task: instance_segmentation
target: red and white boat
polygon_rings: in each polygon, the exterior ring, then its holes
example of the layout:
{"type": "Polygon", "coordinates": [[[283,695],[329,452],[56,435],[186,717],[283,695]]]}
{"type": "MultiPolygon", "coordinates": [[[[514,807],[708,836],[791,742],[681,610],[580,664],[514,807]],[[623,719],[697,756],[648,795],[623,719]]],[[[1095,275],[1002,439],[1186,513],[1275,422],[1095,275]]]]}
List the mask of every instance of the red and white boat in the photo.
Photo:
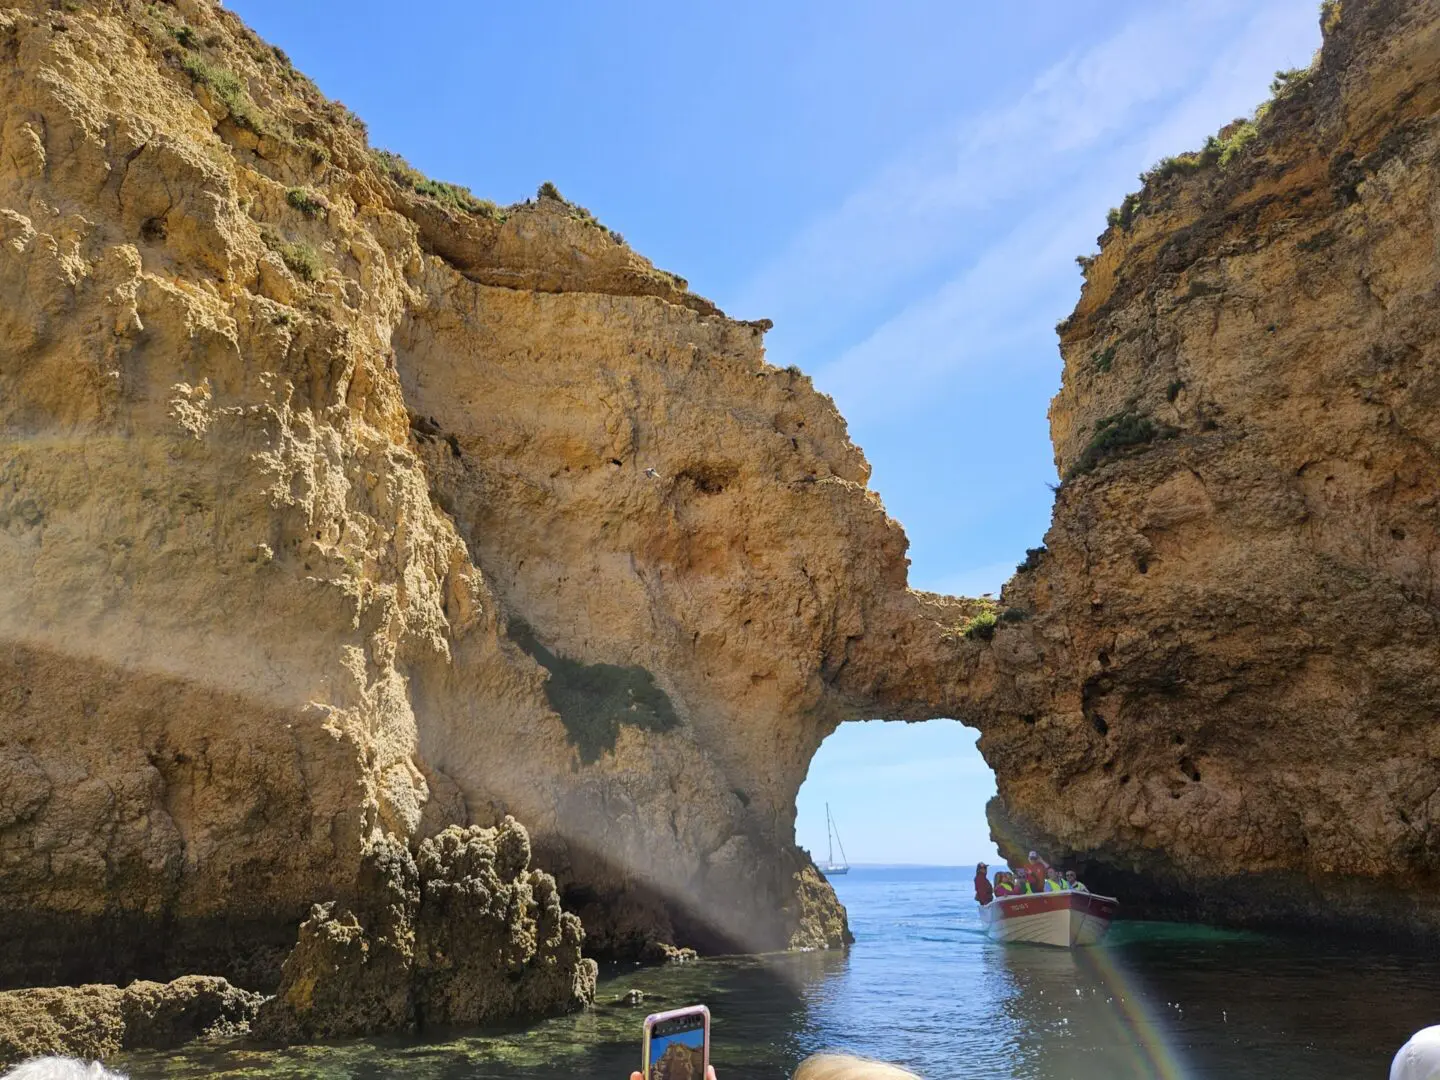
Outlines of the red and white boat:
{"type": "Polygon", "coordinates": [[[1032,942],[1068,948],[1096,944],[1105,936],[1118,908],[1117,899],[1076,891],[1061,891],[1048,893],[998,897],[980,908],[981,919],[989,938],[1003,942],[1032,942]]]}

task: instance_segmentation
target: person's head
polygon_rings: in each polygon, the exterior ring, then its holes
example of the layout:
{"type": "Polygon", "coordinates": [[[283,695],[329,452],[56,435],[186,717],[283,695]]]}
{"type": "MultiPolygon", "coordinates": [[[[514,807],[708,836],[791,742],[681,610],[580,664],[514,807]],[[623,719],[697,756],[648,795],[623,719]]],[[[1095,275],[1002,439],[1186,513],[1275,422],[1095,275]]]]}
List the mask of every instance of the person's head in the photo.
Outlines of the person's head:
{"type": "Polygon", "coordinates": [[[981,862],[977,864],[977,873],[984,875],[988,870],[988,864],[981,862]]]}
{"type": "Polygon", "coordinates": [[[1389,1074],[1390,1080],[1428,1080],[1440,1074],[1440,1025],[1425,1028],[1415,1033],[1397,1053],[1392,1062],[1389,1074]]]}
{"type": "Polygon", "coordinates": [[[125,1080],[124,1075],[107,1070],[97,1062],[85,1062],[65,1057],[42,1057],[29,1060],[0,1075],[0,1080],[125,1080]]]}
{"type": "Polygon", "coordinates": [[[1072,870],[1067,870],[1064,876],[1065,881],[1069,883],[1074,883],[1077,879],[1076,871],[1072,870]]]}
{"type": "Polygon", "coordinates": [[[1053,880],[1060,881],[1060,875],[1057,869],[1053,867],[1049,867],[1046,871],[1046,878],[1053,880]]]}
{"type": "Polygon", "coordinates": [[[1037,852],[1033,850],[1028,853],[1028,859],[1030,863],[1035,863],[1040,861],[1040,858],[1037,852]]]}
{"type": "Polygon", "coordinates": [[[921,1080],[917,1074],[896,1065],[844,1054],[828,1053],[818,1053],[802,1061],[792,1076],[792,1080],[921,1080]]]}

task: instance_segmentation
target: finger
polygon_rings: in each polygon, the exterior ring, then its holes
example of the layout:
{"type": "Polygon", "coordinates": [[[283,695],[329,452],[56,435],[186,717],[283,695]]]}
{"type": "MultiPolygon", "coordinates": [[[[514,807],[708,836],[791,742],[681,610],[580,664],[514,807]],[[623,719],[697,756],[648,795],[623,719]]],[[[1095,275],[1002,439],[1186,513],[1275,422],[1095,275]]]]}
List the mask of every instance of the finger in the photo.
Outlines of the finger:
{"type": "Polygon", "coordinates": [[[706,1075],[706,1080],[716,1080],[716,1074],[713,1066],[707,1066],[706,1075]]]}
{"type": "Polygon", "coordinates": [[[632,1072],[630,1080],[644,1080],[644,1079],[641,1073],[637,1071],[638,1072],[632,1072]]]}

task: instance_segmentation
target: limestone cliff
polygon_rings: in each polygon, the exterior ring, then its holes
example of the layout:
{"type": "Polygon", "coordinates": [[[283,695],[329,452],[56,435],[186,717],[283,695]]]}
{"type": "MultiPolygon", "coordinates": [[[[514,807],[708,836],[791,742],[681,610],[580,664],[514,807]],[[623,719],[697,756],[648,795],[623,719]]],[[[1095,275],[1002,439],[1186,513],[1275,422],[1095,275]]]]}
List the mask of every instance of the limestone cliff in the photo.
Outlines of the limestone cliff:
{"type": "Polygon", "coordinates": [[[599,953],[633,953],[658,944],[761,948],[835,943],[845,936],[843,911],[793,842],[794,797],[820,740],[847,717],[933,717],[962,642],[947,633],[971,608],[906,590],[905,537],[866,486],[868,468],[831,403],[802,376],[764,363],[761,324],[731,321],[548,185],[529,203],[502,209],[368,147],[363,126],[212,0],[0,1],[0,831],[0,975],[10,983],[214,972],[269,989],[313,900],[350,904],[363,860],[391,837],[412,848],[447,827],[521,819],[599,953]]]}
{"type": "Polygon", "coordinates": [[[1440,8],[1434,0],[1345,0],[1323,8],[1324,46],[1311,70],[1280,76],[1276,96],[1255,122],[1231,125],[1204,150],[1162,163],[1112,217],[1075,312],[1061,328],[1065,379],[1050,414],[1062,483],[1046,541],[1004,590],[1003,602],[1029,618],[1000,630],[967,693],[1001,792],[991,809],[995,835],[1013,851],[1035,842],[1082,864],[1090,886],[1123,892],[1134,910],[1260,921],[1290,919],[1440,934],[1440,653],[1440,516],[1440,8]]]}
{"type": "Polygon", "coordinates": [[[1436,744],[1436,234],[1440,19],[1435,0],[1327,4],[1327,44],[1313,71],[1287,80],[1265,116],[1162,168],[1117,213],[1062,337],[1067,371],[1051,417],[1062,484],[1046,545],[1004,591],[1002,607],[908,591],[904,535],[867,486],[868,468],[828,398],[763,359],[764,324],[730,320],[547,185],[531,202],[502,209],[368,147],[363,126],[212,0],[0,0],[0,931],[5,983],[216,973],[269,990],[313,901],[334,903],[310,934],[364,932],[357,886],[378,853],[515,815],[598,955],[835,944],[846,937],[843,912],[794,839],[794,798],[819,743],[844,719],[956,716],[977,725],[1000,787],[994,826],[1005,845],[1042,842],[1142,910],[1371,919],[1376,926],[1440,930],[1440,744],[1436,744]]]}

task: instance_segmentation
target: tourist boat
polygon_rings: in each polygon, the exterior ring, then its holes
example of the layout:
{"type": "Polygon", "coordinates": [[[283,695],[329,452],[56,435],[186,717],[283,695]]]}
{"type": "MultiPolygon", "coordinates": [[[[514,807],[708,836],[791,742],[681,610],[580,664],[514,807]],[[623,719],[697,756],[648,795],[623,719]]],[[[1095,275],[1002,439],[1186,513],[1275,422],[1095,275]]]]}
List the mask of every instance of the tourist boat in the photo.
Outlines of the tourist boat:
{"type": "Polygon", "coordinates": [[[1118,908],[1117,899],[1076,891],[1061,891],[1048,893],[998,897],[980,908],[981,919],[988,937],[999,942],[1031,942],[1068,948],[1096,944],[1105,936],[1118,908]]]}
{"type": "Polygon", "coordinates": [[[821,869],[827,878],[847,874],[849,869],[842,843],[839,841],[838,828],[834,825],[829,806],[828,801],[826,805],[827,823],[827,860],[821,869]],[[837,844],[840,848],[841,861],[837,864],[834,859],[834,848],[837,844]]]}

